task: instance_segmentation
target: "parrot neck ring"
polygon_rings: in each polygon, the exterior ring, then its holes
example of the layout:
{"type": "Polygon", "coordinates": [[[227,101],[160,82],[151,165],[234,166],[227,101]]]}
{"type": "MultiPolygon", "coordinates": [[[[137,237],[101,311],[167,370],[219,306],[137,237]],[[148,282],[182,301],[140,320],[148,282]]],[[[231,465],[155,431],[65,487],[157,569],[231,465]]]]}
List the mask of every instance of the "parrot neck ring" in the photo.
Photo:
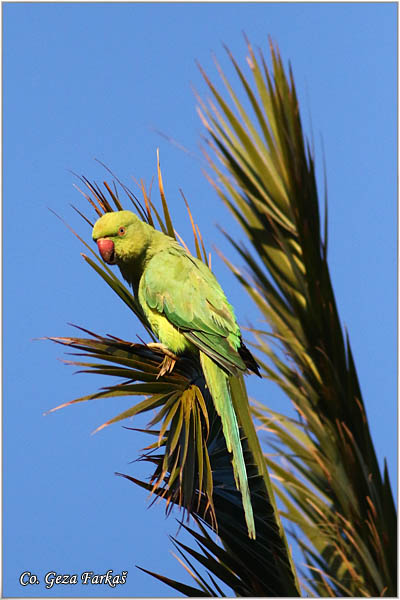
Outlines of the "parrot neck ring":
{"type": "Polygon", "coordinates": [[[113,265],[117,263],[115,252],[114,243],[112,240],[105,238],[101,238],[97,240],[97,245],[101,256],[104,261],[108,264],[113,265]]]}

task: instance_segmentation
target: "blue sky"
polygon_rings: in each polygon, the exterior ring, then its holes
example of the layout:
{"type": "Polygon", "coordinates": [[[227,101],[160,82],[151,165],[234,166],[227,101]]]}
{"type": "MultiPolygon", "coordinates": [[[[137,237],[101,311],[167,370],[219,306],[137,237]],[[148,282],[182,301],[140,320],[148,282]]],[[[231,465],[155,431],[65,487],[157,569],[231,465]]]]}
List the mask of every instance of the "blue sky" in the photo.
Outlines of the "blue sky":
{"type": "MultiPolygon", "coordinates": [[[[127,311],[80,258],[81,245],[47,208],[52,208],[88,239],[90,232],[70,208],[71,203],[84,208],[86,203],[74,189],[73,171],[99,181],[110,178],[93,158],[101,159],[134,189],[132,177],[149,182],[156,171],[156,150],[159,146],[166,193],[179,232],[190,236],[179,190],[183,190],[208,245],[215,244],[232,257],[232,252],[215,227],[218,222],[240,239],[241,234],[203,176],[199,145],[202,130],[190,85],[207,95],[195,59],[216,79],[212,52],[230,72],[222,43],[226,43],[243,66],[247,52],[241,31],[266,51],[268,33],[278,43],[284,60],[292,62],[306,128],[312,123],[321,175],[322,137],[327,166],[329,205],[329,258],[334,286],[342,320],[349,332],[379,461],[387,456],[394,489],[396,485],[396,15],[395,3],[218,3],[187,4],[3,3],[3,151],[3,257],[4,377],[3,428],[4,450],[4,553],[3,596],[69,597],[80,596],[172,596],[168,588],[135,568],[135,564],[185,581],[185,573],[172,556],[168,535],[177,533],[173,516],[166,521],[162,505],[147,509],[146,493],[112,473],[120,471],[144,478],[148,473],[142,464],[130,464],[147,440],[116,425],[91,437],[90,431],[130,403],[120,400],[81,404],[44,417],[43,411],[98,388],[105,381],[78,374],[60,362],[62,349],[48,342],[33,340],[44,335],[71,335],[70,321],[96,331],[134,339],[140,328],[127,311]],[[59,573],[104,572],[111,568],[116,573],[128,571],[127,583],[114,590],[70,585],[45,590],[43,584],[21,587],[18,575],[27,570],[41,578],[51,570],[59,573]],[[158,135],[158,129],[191,150],[186,154],[158,135]]],[[[216,256],[212,266],[243,324],[251,317],[246,296],[216,256]]],[[[274,410],[287,401],[271,386],[267,399],[274,410]]],[[[259,387],[249,378],[249,393],[259,397],[259,387]]]]}

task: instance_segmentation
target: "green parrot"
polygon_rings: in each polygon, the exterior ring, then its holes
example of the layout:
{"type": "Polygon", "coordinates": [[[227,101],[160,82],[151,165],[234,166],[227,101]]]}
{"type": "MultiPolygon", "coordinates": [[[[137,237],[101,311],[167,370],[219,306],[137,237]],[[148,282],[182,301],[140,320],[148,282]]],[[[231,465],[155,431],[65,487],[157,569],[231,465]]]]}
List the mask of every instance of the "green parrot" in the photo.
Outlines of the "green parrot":
{"type": "Polygon", "coordinates": [[[233,309],[212,272],[203,262],[192,256],[173,239],[144,222],[131,212],[126,210],[104,214],[94,225],[92,236],[98,247],[102,259],[108,264],[118,266],[124,279],[131,285],[152,330],[159,340],[163,349],[174,356],[189,352],[198,356],[208,388],[221,421],[228,451],[232,453],[233,470],[237,487],[241,493],[249,537],[256,538],[255,526],[245,465],[237,420],[230,394],[229,376],[252,371],[259,375],[259,369],[255,360],[243,343],[233,309]]]}

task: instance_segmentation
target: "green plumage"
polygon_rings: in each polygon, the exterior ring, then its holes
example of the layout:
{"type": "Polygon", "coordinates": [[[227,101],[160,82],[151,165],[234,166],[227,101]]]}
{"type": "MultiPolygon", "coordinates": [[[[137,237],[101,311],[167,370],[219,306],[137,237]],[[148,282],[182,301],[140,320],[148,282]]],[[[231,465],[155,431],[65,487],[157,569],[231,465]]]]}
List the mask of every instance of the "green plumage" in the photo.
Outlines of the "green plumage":
{"type": "Polygon", "coordinates": [[[206,265],[186,252],[177,242],[140,220],[130,210],[105,214],[96,222],[93,231],[93,238],[97,243],[103,259],[110,264],[117,264],[123,276],[132,286],[152,330],[162,343],[174,354],[189,352],[198,355],[208,387],[221,420],[227,447],[233,456],[233,468],[237,486],[241,493],[249,536],[255,539],[255,528],[245,465],[237,420],[230,396],[229,375],[238,375],[250,369],[258,374],[258,368],[254,359],[243,343],[233,310],[217,280],[206,265]]]}

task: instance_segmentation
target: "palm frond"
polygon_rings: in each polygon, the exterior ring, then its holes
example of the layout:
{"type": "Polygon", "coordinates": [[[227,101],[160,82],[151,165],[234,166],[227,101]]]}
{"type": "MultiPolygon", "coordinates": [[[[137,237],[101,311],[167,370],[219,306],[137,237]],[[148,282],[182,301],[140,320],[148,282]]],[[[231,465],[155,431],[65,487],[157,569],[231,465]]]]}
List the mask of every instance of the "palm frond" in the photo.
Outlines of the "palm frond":
{"type": "Polygon", "coordinates": [[[248,64],[253,80],[253,85],[228,51],[250,109],[246,109],[220,68],[225,94],[202,72],[212,96],[208,103],[200,101],[199,113],[208,134],[206,156],[213,173],[209,178],[218,194],[242,227],[250,245],[250,249],[227,236],[246,266],[246,273],[225,260],[260,310],[270,327],[266,332],[254,331],[256,348],[260,351],[264,375],[278,384],[291,400],[298,415],[297,422],[258,403],[253,413],[278,441],[271,444],[282,459],[267,458],[267,463],[282,484],[276,489],[286,508],[286,516],[302,533],[301,545],[308,565],[307,584],[316,595],[380,596],[396,594],[396,513],[386,467],[383,476],[377,461],[348,337],[341,325],[327,263],[327,213],[325,209],[323,239],[313,152],[303,132],[298,101],[291,68],[286,74],[278,49],[271,44],[271,70],[260,51],[258,58],[248,42],[248,64]],[[271,343],[271,339],[279,345],[278,351],[271,343]]]}
{"type": "MultiPolygon", "coordinates": [[[[163,354],[143,344],[136,344],[110,336],[102,336],[83,329],[87,337],[54,337],[50,339],[71,349],[75,357],[67,363],[78,366],[81,372],[121,378],[121,383],[109,385],[94,393],[72,400],[69,404],[101,398],[144,395],[145,399],[99,426],[97,430],[143,412],[157,410],[146,430],[152,437],[152,441],[140,458],[156,467],[148,482],[144,482],[127,475],[123,476],[165,500],[168,514],[175,504],[218,534],[223,546],[214,542],[207,550],[214,553],[215,560],[208,563],[213,588],[206,588],[201,579],[197,595],[220,590],[213,577],[220,578],[228,564],[237,565],[239,575],[233,580],[235,593],[253,596],[299,596],[299,590],[296,575],[275,502],[265,463],[250,415],[246,390],[242,378],[231,378],[230,384],[241,433],[252,503],[255,514],[257,540],[249,540],[241,496],[236,487],[230,454],[227,450],[220,419],[215,410],[198,363],[185,357],[179,358],[172,373],[167,372],[160,376],[163,354]]],[[[162,211],[157,211],[142,181],[143,202],[139,201],[127,187],[117,181],[140,216],[153,226],[157,222],[163,232],[177,238],[164,194],[160,167],[158,159],[158,174],[162,211]]],[[[84,254],[83,258],[129,307],[138,319],[150,333],[145,317],[135,297],[83,240],[81,240],[94,257],[84,254]]],[[[97,217],[106,212],[122,208],[117,186],[104,183],[105,193],[99,185],[81,177],[81,181],[87,190],[83,193],[97,217]]],[[[196,255],[210,265],[203,239],[186,203],[193,233],[196,255]]],[[[185,593],[193,592],[194,588],[157,576],[185,593]]],[[[90,217],[76,209],[87,224],[92,225],[90,217]]]]}
{"type": "Polygon", "coordinates": [[[201,390],[194,382],[202,376],[193,360],[182,358],[176,365],[172,374],[166,374],[159,378],[160,369],[164,356],[161,352],[141,344],[135,344],[109,336],[105,338],[84,329],[90,337],[83,338],[71,337],[48,338],[73,350],[72,354],[80,359],[66,361],[71,365],[80,367],[79,372],[120,378],[123,382],[104,387],[98,392],[78,398],[53,409],[49,412],[84,401],[125,396],[147,396],[143,400],[98,427],[95,431],[147,411],[157,411],[149,423],[149,427],[162,423],[156,442],[147,447],[143,458],[156,463],[156,468],[150,479],[151,491],[159,490],[168,503],[175,503],[192,513],[196,490],[206,498],[204,510],[209,511],[214,519],[213,498],[213,481],[208,456],[207,445],[210,427],[207,408],[201,390]],[[163,453],[155,458],[155,451],[163,453]]]}

